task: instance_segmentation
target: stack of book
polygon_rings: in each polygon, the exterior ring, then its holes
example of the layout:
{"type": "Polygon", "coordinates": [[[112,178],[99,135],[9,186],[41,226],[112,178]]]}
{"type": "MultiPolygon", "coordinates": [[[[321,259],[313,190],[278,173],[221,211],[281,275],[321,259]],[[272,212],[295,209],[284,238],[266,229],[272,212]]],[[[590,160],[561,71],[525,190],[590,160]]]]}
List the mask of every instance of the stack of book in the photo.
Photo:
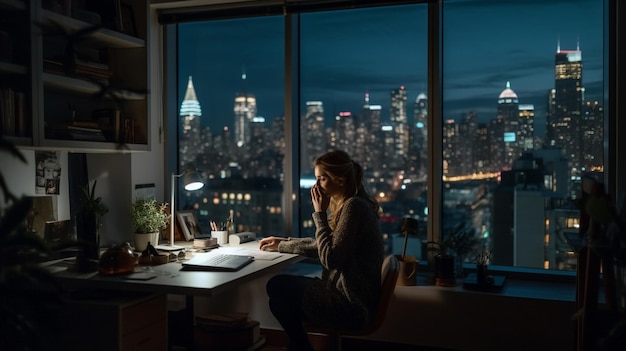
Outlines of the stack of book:
{"type": "Polygon", "coordinates": [[[215,248],[219,247],[218,243],[217,242],[217,238],[194,238],[193,246],[194,248],[207,249],[215,248]]]}
{"type": "Polygon", "coordinates": [[[196,349],[227,350],[241,351],[256,350],[265,344],[265,337],[260,334],[260,329],[259,322],[249,319],[247,313],[215,313],[217,314],[197,315],[195,318],[194,340],[196,349]]]}
{"type": "Polygon", "coordinates": [[[56,126],[48,126],[45,131],[46,138],[52,139],[69,140],[98,141],[107,141],[101,129],[99,128],[97,123],[89,121],[70,121],[72,122],[63,123],[56,126]]]}

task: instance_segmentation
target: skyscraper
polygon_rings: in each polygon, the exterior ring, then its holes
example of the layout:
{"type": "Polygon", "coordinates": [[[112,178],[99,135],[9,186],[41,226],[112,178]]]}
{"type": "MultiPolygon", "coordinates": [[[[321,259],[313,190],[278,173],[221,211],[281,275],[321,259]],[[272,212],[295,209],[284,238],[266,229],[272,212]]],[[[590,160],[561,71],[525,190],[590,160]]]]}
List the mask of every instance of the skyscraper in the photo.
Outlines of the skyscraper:
{"type": "Polygon", "coordinates": [[[517,95],[511,88],[511,84],[507,80],[506,86],[499,96],[497,101],[498,105],[496,118],[501,121],[502,130],[494,135],[497,147],[500,153],[500,157],[497,161],[500,169],[511,169],[515,159],[521,155],[518,138],[519,128],[519,100],[517,95]]]}
{"type": "Polygon", "coordinates": [[[369,93],[366,93],[364,99],[364,103],[361,109],[360,127],[362,127],[363,136],[361,136],[363,144],[360,156],[353,156],[358,157],[361,161],[364,169],[381,169],[382,165],[382,157],[383,151],[380,147],[382,140],[382,134],[381,129],[382,125],[381,116],[381,112],[382,106],[370,104],[370,100],[369,93]]]}
{"type": "Polygon", "coordinates": [[[419,179],[425,179],[427,166],[428,155],[427,151],[428,139],[428,99],[425,93],[420,93],[416,98],[414,106],[414,124],[411,125],[411,146],[410,158],[415,157],[415,160],[410,160],[410,165],[415,165],[417,177],[419,179]]]}
{"type": "Polygon", "coordinates": [[[191,75],[189,77],[184,99],[180,108],[180,115],[182,123],[182,135],[179,139],[179,164],[182,169],[189,163],[196,162],[197,156],[203,153],[202,145],[203,147],[202,138],[200,132],[200,118],[202,114],[201,107],[197,98],[191,75]]]}
{"type": "Polygon", "coordinates": [[[324,130],[324,107],[322,101],[306,101],[306,112],[302,119],[300,128],[302,137],[300,162],[302,171],[308,170],[312,171],[312,167],[314,159],[325,152],[326,144],[326,140],[324,130]]]}
{"type": "Polygon", "coordinates": [[[393,158],[391,165],[393,168],[404,169],[409,147],[409,136],[407,114],[407,93],[404,86],[402,86],[397,89],[391,90],[390,116],[392,130],[393,128],[394,148],[393,158]]]}
{"type": "Polygon", "coordinates": [[[234,103],[234,122],[235,142],[237,146],[242,146],[250,141],[250,130],[249,130],[251,121],[256,117],[257,113],[256,99],[254,95],[248,93],[245,86],[246,76],[245,72],[242,76],[242,91],[237,94],[234,103]]]}
{"type": "Polygon", "coordinates": [[[562,149],[564,155],[570,162],[570,167],[575,174],[579,173],[581,169],[583,156],[581,152],[582,136],[581,128],[582,120],[582,110],[584,98],[584,89],[582,85],[582,53],[579,48],[575,50],[561,50],[559,43],[555,57],[555,85],[553,105],[548,109],[553,114],[549,116],[550,125],[547,126],[551,130],[550,134],[553,139],[550,144],[557,148],[562,149]]]}
{"type": "Polygon", "coordinates": [[[534,148],[534,105],[530,104],[519,104],[519,125],[518,142],[521,152],[533,150],[534,148]]]}
{"type": "Polygon", "coordinates": [[[183,127],[183,133],[187,134],[186,133],[193,129],[198,129],[199,125],[199,118],[202,114],[200,104],[197,98],[195,90],[192,79],[192,76],[189,76],[188,81],[187,87],[184,99],[181,105],[180,111],[180,115],[182,119],[183,127]]]}

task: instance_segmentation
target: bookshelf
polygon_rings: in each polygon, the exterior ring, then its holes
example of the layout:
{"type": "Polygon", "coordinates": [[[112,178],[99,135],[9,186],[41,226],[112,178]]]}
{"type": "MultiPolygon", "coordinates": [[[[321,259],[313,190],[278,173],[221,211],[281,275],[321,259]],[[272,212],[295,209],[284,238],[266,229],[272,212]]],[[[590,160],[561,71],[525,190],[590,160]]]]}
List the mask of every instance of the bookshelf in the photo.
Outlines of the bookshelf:
{"type": "Polygon", "coordinates": [[[25,149],[48,149],[87,152],[129,152],[150,150],[148,51],[148,0],[101,0],[96,2],[85,0],[0,0],[0,134],[19,147],[25,149]]]}

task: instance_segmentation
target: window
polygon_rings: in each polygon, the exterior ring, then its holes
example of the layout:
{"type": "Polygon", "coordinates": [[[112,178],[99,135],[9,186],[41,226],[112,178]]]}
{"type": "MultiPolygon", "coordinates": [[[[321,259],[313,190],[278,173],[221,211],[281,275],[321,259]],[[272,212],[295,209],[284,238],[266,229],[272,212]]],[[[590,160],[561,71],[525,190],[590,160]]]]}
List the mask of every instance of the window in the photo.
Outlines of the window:
{"type": "Polygon", "coordinates": [[[427,77],[427,8],[425,4],[310,13],[302,14],[300,20],[300,154],[300,212],[302,236],[314,236],[315,229],[311,217],[310,186],[315,182],[313,162],[316,157],[331,149],[341,149],[349,153],[364,169],[365,186],[369,193],[377,198],[382,208],[381,226],[390,250],[398,253],[402,251],[403,241],[398,232],[399,222],[403,216],[411,216],[421,221],[418,235],[410,238],[407,248],[409,254],[420,257],[421,240],[426,240],[425,194],[427,174],[426,169],[427,77]]]}
{"type": "Polygon", "coordinates": [[[444,2],[443,57],[444,163],[444,235],[460,221],[471,225],[482,246],[492,249],[492,264],[506,266],[546,269],[573,269],[570,258],[573,251],[565,241],[564,232],[577,228],[578,222],[568,220],[579,216],[573,201],[580,195],[580,175],[587,173],[600,173],[604,170],[603,151],[603,3],[598,1],[550,2],[528,4],[524,2],[480,2],[453,0],[444,2]]]}
{"type": "Polygon", "coordinates": [[[604,177],[604,68],[603,3],[593,0],[535,3],[450,0],[429,3],[384,2],[388,6],[342,9],[342,1],[317,2],[313,5],[240,7],[194,14],[193,21],[177,24],[177,69],[178,169],[191,162],[204,172],[209,181],[202,194],[184,194],[183,208],[197,208],[201,226],[226,217],[230,209],[235,209],[237,230],[252,230],[267,235],[313,236],[309,190],[312,180],[312,160],[332,147],[344,149],[365,167],[368,190],[380,200],[384,212],[381,221],[390,252],[399,253],[404,243],[398,227],[401,217],[411,216],[420,220],[420,232],[409,240],[408,253],[421,259],[425,257],[424,242],[448,236],[460,223],[472,228],[477,243],[474,249],[488,248],[493,251],[493,265],[554,270],[574,270],[572,251],[562,236],[578,227],[575,203],[583,173],[604,177]],[[429,9],[439,5],[443,29],[438,33],[441,47],[429,43],[429,33],[439,30],[429,9]],[[429,81],[441,87],[441,96],[431,99],[429,81]],[[441,198],[428,199],[428,184],[433,184],[441,198]],[[440,72],[428,72],[429,60],[439,61],[440,72]],[[428,161],[441,158],[441,169],[428,161]],[[191,82],[196,92],[187,94],[191,82]],[[285,136],[285,124],[293,130],[285,136]]]}
{"type": "Polygon", "coordinates": [[[236,230],[282,235],[285,230],[283,215],[283,168],[285,143],[284,132],[284,51],[283,46],[284,34],[282,17],[268,17],[222,20],[186,23],[180,25],[178,31],[178,131],[178,169],[183,170],[190,162],[201,172],[206,180],[202,192],[188,192],[178,189],[177,194],[183,199],[177,209],[195,209],[203,232],[210,232],[210,221],[225,222],[232,209],[236,230]]]}

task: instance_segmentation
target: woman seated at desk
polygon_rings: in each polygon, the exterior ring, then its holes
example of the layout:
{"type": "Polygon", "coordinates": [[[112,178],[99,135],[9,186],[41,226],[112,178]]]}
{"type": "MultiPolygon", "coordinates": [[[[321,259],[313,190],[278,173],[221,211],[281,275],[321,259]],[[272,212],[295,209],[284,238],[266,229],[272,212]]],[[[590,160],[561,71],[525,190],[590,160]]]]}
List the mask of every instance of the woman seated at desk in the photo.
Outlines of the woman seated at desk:
{"type": "Polygon", "coordinates": [[[313,350],[303,326],[303,321],[319,326],[356,329],[364,328],[374,316],[380,293],[381,267],[383,260],[383,242],[378,220],[379,206],[375,199],[368,195],[363,186],[363,169],[358,163],[353,161],[347,153],[336,149],[319,157],[314,162],[316,183],[311,189],[312,203],[315,211],[312,215],[316,228],[315,238],[290,238],[270,237],[260,240],[260,249],[300,254],[312,258],[319,258],[323,268],[321,279],[294,275],[276,275],[267,282],[270,309],[287,334],[290,350],[313,350]]]}

